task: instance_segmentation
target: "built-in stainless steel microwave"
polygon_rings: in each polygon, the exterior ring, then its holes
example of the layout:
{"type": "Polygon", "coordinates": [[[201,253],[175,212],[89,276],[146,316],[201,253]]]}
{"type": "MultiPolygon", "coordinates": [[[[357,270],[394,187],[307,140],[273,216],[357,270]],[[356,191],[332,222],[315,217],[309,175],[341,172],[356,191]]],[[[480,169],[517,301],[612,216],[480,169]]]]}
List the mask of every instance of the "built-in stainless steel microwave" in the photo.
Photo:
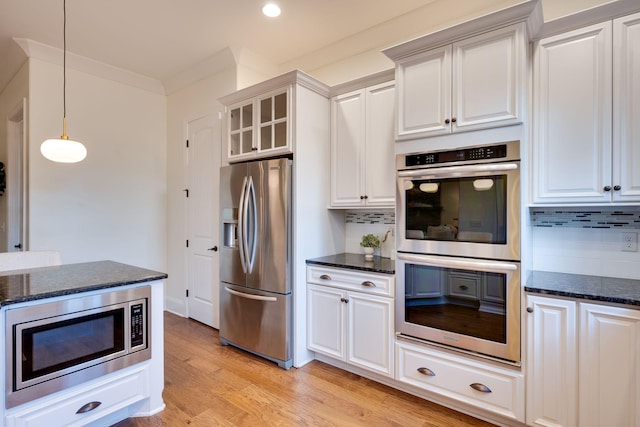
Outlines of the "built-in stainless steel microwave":
{"type": "Polygon", "coordinates": [[[56,301],[17,306],[6,310],[6,407],[10,408],[149,359],[151,355],[149,312],[151,305],[151,291],[149,285],[121,290],[117,290],[84,297],[71,297],[56,301]]]}

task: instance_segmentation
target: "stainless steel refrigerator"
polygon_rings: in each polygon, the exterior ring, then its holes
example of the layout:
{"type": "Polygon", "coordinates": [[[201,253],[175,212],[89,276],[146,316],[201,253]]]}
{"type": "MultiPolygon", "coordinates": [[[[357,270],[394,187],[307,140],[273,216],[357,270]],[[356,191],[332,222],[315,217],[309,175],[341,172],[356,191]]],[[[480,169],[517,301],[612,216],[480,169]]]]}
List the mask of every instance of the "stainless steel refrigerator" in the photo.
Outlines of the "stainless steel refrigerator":
{"type": "Polygon", "coordinates": [[[220,257],[220,342],[224,345],[230,344],[277,362],[280,367],[287,369],[292,366],[292,321],[291,176],[292,160],[283,158],[231,165],[221,168],[220,185],[220,198],[222,243],[220,257]]]}

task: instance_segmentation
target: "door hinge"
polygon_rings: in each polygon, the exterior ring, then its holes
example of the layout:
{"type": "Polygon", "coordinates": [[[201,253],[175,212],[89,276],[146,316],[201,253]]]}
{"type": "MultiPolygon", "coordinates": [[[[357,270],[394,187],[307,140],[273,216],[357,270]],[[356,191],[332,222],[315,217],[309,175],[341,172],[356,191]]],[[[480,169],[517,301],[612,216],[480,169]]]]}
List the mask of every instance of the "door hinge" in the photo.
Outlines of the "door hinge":
{"type": "Polygon", "coordinates": [[[186,296],[188,299],[189,295],[189,291],[187,288],[186,292],[186,296]]]}
{"type": "Polygon", "coordinates": [[[189,148],[189,141],[187,138],[186,143],[186,148],[189,148]]]}
{"type": "Polygon", "coordinates": [[[186,242],[186,246],[188,249],[189,245],[189,241],[187,238],[186,242]]]}

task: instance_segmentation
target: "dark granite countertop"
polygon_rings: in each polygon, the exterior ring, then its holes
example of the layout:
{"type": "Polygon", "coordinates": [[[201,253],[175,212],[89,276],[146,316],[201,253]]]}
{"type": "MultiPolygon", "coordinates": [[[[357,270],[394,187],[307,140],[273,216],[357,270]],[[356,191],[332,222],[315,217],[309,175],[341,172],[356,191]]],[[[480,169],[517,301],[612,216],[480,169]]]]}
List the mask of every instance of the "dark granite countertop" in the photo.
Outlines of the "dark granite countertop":
{"type": "Polygon", "coordinates": [[[533,271],[530,275],[525,286],[525,291],[533,293],[552,295],[628,305],[640,306],[640,280],[561,273],[538,271],[533,271]]]}
{"type": "Polygon", "coordinates": [[[111,261],[92,262],[0,272],[0,307],[11,304],[79,293],[157,280],[166,278],[167,274],[111,261]]]}
{"type": "Polygon", "coordinates": [[[343,268],[387,274],[395,274],[395,260],[378,256],[374,256],[372,261],[365,260],[364,254],[343,253],[306,260],[307,264],[328,266],[333,267],[343,268]]]}

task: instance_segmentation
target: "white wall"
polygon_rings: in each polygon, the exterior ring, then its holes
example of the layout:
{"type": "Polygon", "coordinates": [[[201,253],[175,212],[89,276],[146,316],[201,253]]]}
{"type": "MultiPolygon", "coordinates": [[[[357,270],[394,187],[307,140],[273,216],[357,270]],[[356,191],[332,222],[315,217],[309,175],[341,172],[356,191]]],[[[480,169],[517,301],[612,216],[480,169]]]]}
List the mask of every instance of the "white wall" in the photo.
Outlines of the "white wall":
{"type": "Polygon", "coordinates": [[[75,164],[59,164],[48,161],[39,152],[41,142],[47,138],[60,136],[62,131],[62,68],[58,65],[31,58],[29,84],[29,250],[55,249],[61,252],[63,264],[108,259],[162,271],[166,270],[166,195],[167,157],[166,142],[166,96],[71,69],[67,65],[67,134],[85,145],[89,154],[83,162],[75,164]]]}

